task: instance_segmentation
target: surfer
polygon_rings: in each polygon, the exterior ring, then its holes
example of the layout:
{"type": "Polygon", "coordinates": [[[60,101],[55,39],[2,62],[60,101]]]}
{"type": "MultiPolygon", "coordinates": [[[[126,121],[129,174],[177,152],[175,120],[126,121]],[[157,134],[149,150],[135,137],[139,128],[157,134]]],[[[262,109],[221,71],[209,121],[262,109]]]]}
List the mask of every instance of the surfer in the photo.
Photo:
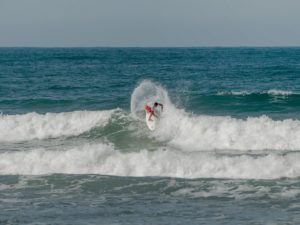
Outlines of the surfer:
{"type": "Polygon", "coordinates": [[[151,117],[153,116],[157,117],[156,116],[152,108],[146,104],[145,107],[146,112],[150,114],[150,115],[148,119],[150,121],[152,121],[151,117]]]}
{"type": "Polygon", "coordinates": [[[161,111],[163,111],[163,104],[156,102],[154,102],[153,108],[152,108],[146,104],[145,107],[146,112],[150,113],[150,115],[148,119],[150,121],[154,121],[151,119],[152,117],[153,116],[157,117],[154,112],[154,106],[155,108],[159,106],[161,107],[161,111]]]}
{"type": "Polygon", "coordinates": [[[161,112],[163,112],[163,104],[156,102],[154,104],[155,109],[158,105],[159,106],[161,107],[161,112]]]}

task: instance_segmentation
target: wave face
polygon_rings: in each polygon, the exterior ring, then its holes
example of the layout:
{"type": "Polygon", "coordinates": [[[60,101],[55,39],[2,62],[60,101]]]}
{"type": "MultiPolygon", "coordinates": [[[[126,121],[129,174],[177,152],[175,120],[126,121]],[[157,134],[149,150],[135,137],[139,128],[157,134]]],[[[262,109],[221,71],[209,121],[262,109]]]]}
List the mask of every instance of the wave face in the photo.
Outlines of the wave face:
{"type": "Polygon", "coordinates": [[[35,139],[41,139],[56,138],[64,136],[76,136],[83,133],[88,131],[95,127],[102,126],[108,123],[108,121],[113,112],[111,109],[107,111],[78,111],[62,113],[47,113],[45,114],[29,113],[22,115],[0,115],[0,142],[10,142],[27,141],[35,139]]]}

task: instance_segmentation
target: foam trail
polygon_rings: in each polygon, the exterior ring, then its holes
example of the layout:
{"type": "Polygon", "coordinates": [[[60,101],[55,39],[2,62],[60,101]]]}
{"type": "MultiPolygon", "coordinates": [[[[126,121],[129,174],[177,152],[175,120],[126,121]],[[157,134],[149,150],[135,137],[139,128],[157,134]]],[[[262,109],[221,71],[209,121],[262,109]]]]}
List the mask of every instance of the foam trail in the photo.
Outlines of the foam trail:
{"type": "Polygon", "coordinates": [[[143,150],[139,152],[123,153],[114,149],[113,145],[97,144],[93,145],[86,145],[79,147],[57,151],[41,149],[36,149],[29,151],[10,152],[0,153],[0,175],[15,174],[37,175],[44,174],[60,173],[77,174],[95,174],[125,176],[161,176],[187,178],[223,178],[266,179],[274,179],[284,177],[294,178],[300,176],[300,166],[299,164],[300,156],[299,152],[290,153],[285,155],[280,155],[271,153],[263,156],[252,156],[248,155],[236,156],[223,156],[199,152],[195,152],[185,153],[180,151],[168,150],[163,150],[151,151],[143,150]]]}
{"type": "Polygon", "coordinates": [[[109,110],[105,111],[79,111],[60,113],[48,113],[44,114],[30,113],[22,115],[4,115],[0,116],[0,142],[9,142],[26,141],[36,139],[56,138],[63,136],[76,136],[89,130],[97,126],[103,126],[108,123],[109,119],[115,110],[109,110]]]}

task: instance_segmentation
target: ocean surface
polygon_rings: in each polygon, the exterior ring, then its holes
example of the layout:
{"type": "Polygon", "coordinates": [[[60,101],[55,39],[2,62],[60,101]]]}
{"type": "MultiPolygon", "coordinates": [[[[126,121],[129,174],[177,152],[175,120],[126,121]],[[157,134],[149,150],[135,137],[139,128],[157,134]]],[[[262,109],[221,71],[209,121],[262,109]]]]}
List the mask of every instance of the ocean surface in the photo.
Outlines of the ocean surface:
{"type": "Polygon", "coordinates": [[[300,223],[300,48],[0,48],[0,224],[126,224],[130,225],[191,224],[257,224],[267,225],[300,223]],[[143,108],[145,103],[151,104],[157,100],[165,105],[155,132],[151,132],[146,126],[143,108]]]}

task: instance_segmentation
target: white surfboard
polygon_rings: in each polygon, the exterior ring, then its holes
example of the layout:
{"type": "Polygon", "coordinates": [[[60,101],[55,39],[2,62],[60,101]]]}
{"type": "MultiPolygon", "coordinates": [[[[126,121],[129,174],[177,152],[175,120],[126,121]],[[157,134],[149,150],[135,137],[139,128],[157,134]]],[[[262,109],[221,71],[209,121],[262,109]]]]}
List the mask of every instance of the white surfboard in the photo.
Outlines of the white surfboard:
{"type": "Polygon", "coordinates": [[[149,117],[151,113],[147,112],[146,111],[146,116],[145,118],[147,126],[151,131],[154,131],[156,127],[157,119],[155,116],[152,116],[150,121],[149,122],[149,117]]]}

